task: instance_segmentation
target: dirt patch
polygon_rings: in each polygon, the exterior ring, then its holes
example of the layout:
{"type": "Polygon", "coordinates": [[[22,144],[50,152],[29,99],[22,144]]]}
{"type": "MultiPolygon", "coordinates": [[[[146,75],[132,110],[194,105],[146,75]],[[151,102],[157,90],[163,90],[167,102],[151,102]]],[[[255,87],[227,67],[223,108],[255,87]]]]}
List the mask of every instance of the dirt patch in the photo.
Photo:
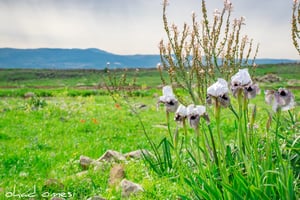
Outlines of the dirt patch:
{"type": "Polygon", "coordinates": [[[266,74],[266,75],[254,78],[256,79],[254,80],[258,82],[269,83],[275,83],[281,81],[281,78],[278,76],[274,74],[266,74]]]}

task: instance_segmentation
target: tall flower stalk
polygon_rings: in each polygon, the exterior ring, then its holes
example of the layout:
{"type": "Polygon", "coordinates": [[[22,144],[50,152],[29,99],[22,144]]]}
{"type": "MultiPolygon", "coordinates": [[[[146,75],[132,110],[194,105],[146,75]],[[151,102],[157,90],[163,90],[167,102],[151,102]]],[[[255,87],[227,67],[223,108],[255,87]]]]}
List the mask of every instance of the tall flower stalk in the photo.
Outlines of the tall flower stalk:
{"type": "Polygon", "coordinates": [[[170,112],[174,112],[177,110],[178,104],[179,104],[177,99],[176,99],[171,86],[164,86],[162,89],[163,95],[161,96],[160,97],[157,103],[157,107],[160,103],[163,103],[165,106],[166,116],[167,122],[168,132],[170,136],[171,139],[172,137],[172,135],[170,127],[170,112]]]}
{"type": "MultiPolygon", "coordinates": [[[[176,111],[174,119],[177,123],[178,124],[182,126],[184,130],[184,137],[186,148],[187,146],[187,128],[186,123],[187,113],[187,109],[184,105],[180,104],[176,111]]],[[[176,133],[174,135],[174,145],[176,149],[178,142],[178,131],[176,131],[176,133]]]]}
{"type": "MultiPolygon", "coordinates": [[[[292,177],[294,172],[297,178],[299,178],[299,171],[297,174],[297,170],[293,171],[289,164],[292,159],[290,153],[284,153],[282,145],[283,144],[290,146],[289,142],[286,136],[283,136],[282,129],[283,124],[282,123],[282,118],[283,112],[288,111],[290,115],[290,110],[294,108],[296,104],[295,102],[295,98],[291,91],[284,88],[280,88],[277,90],[265,90],[265,100],[268,104],[272,106],[272,110],[274,111],[275,115],[275,132],[274,130],[275,135],[274,142],[275,146],[273,148],[275,149],[277,162],[279,164],[276,166],[278,170],[282,172],[282,176],[280,177],[281,183],[288,186],[282,189],[282,193],[286,199],[296,199],[296,195],[293,190],[298,187],[293,185],[293,181],[292,177]]],[[[297,139],[293,142],[292,146],[294,146],[297,139]]]]}
{"type": "Polygon", "coordinates": [[[227,83],[224,79],[219,78],[217,82],[210,86],[207,90],[207,96],[206,100],[208,105],[214,105],[214,114],[216,121],[217,133],[219,141],[221,151],[223,156],[225,157],[225,150],[224,139],[223,139],[220,127],[221,121],[221,107],[226,107],[230,104],[230,100],[228,94],[229,91],[227,83]]]}
{"type": "Polygon", "coordinates": [[[255,97],[260,91],[258,85],[253,83],[247,68],[243,69],[240,69],[236,74],[231,77],[231,82],[230,86],[233,96],[237,98],[238,104],[238,136],[239,146],[243,153],[246,153],[246,149],[249,153],[250,148],[249,145],[250,136],[249,138],[248,126],[249,122],[248,113],[248,105],[249,99],[251,99],[255,97]]]}
{"type": "MultiPolygon", "coordinates": [[[[211,151],[211,149],[206,135],[203,131],[200,136],[200,118],[203,117],[206,121],[208,125],[210,122],[209,118],[206,112],[206,107],[201,105],[196,105],[192,104],[187,107],[187,117],[191,128],[194,129],[196,141],[196,147],[197,149],[200,150],[200,140],[202,135],[202,151],[204,152],[205,160],[208,161],[211,156],[209,155],[211,151]]],[[[200,158],[200,151],[199,151],[198,152],[198,158],[200,158]]],[[[215,148],[214,146],[214,150],[215,152],[215,148]]]]}
{"type": "Polygon", "coordinates": [[[295,0],[293,1],[292,18],[292,40],[295,47],[299,54],[300,56],[300,48],[299,44],[300,40],[300,2],[299,0],[295,0]]]}
{"type": "Polygon", "coordinates": [[[278,143],[279,135],[279,131],[281,119],[281,112],[283,111],[287,111],[293,108],[294,108],[295,104],[294,95],[288,90],[284,88],[280,88],[277,90],[266,90],[265,93],[265,101],[272,106],[273,111],[276,113],[276,121],[275,136],[275,140],[276,146],[279,146],[279,141],[278,143]]]}
{"type": "MultiPolygon", "coordinates": [[[[214,12],[212,20],[209,20],[207,8],[205,0],[201,0],[201,12],[199,20],[195,12],[192,13],[192,20],[191,24],[184,23],[182,30],[180,31],[177,25],[168,23],[167,12],[168,0],[163,0],[163,18],[164,28],[167,35],[167,41],[161,40],[159,46],[161,61],[161,69],[167,70],[171,83],[174,83],[184,90],[191,98],[194,104],[205,104],[206,93],[208,86],[215,82],[218,76],[227,79],[243,66],[255,67],[254,62],[258,49],[258,44],[255,50],[253,46],[253,40],[246,35],[241,35],[242,28],[245,24],[245,17],[231,19],[233,5],[229,0],[225,0],[223,9],[219,11],[217,8],[214,12]],[[253,57],[252,61],[248,58],[253,57]]],[[[175,89],[175,94],[177,93],[175,89]]]]}
{"type": "MultiPolygon", "coordinates": [[[[206,97],[207,104],[215,106],[214,107],[214,115],[216,122],[216,130],[218,138],[220,153],[220,163],[217,156],[215,155],[217,164],[219,169],[219,173],[221,171],[223,172],[219,174],[224,181],[224,183],[229,183],[228,175],[226,167],[227,166],[226,159],[226,149],[223,137],[222,138],[221,127],[221,107],[225,107],[226,108],[230,104],[230,100],[228,94],[229,91],[227,82],[223,79],[219,78],[217,82],[208,87],[207,92],[207,99],[206,97]]],[[[214,140],[212,135],[211,138],[212,142],[214,145],[214,140]]],[[[225,196],[227,195],[225,192],[225,196]]],[[[216,154],[216,152],[213,153],[216,154]]]]}

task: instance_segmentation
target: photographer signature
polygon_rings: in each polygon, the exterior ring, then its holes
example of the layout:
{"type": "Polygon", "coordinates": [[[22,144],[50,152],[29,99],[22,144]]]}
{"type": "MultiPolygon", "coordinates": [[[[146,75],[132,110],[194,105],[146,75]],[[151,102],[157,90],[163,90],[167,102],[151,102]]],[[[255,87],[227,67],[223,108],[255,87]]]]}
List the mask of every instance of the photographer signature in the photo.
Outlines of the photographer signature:
{"type": "MultiPolygon", "coordinates": [[[[37,192],[36,191],[36,187],[34,184],[33,188],[29,189],[28,191],[22,192],[18,191],[16,188],[16,186],[14,186],[13,190],[5,193],[5,197],[10,198],[33,198],[38,196],[37,192]]],[[[52,197],[69,198],[73,196],[74,195],[70,192],[63,192],[57,193],[43,192],[41,195],[41,197],[46,198],[52,197]]]]}

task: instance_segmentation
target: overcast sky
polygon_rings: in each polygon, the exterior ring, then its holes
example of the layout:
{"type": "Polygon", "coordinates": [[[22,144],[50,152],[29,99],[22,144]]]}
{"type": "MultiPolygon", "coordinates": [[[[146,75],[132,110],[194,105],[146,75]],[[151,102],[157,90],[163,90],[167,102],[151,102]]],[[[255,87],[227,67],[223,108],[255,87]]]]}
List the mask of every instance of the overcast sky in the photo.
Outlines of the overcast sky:
{"type": "MultiPolygon", "coordinates": [[[[47,47],[56,48],[99,48],[113,53],[122,54],[158,54],[158,44],[161,39],[166,37],[163,27],[162,20],[162,0],[0,0],[0,47],[31,48],[47,47]]],[[[288,58],[299,59],[300,57],[292,44],[291,37],[291,16],[292,0],[231,0],[234,7],[233,17],[245,16],[247,25],[243,27],[249,37],[260,43],[259,58],[288,58]]],[[[191,23],[191,14],[193,10],[200,18],[201,0],[169,0],[169,4],[168,11],[169,21],[179,25],[184,22],[191,23]]],[[[208,8],[208,13],[212,16],[215,8],[223,9],[223,0],[207,0],[208,8]]]]}

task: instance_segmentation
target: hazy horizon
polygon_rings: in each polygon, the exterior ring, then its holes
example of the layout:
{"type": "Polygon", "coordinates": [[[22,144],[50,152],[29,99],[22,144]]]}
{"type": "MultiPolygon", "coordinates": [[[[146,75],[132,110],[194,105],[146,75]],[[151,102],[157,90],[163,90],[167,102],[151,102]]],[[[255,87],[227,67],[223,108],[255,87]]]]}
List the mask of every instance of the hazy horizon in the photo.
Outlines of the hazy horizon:
{"type": "MultiPolygon", "coordinates": [[[[85,50],[92,49],[96,49],[102,51],[104,51],[111,54],[123,56],[140,55],[159,55],[159,52],[155,53],[140,53],[122,54],[121,52],[121,54],[108,51],[107,50],[94,47],[80,48],[62,48],[50,47],[46,47],[28,48],[23,48],[5,47],[0,47],[1,48],[17,49],[26,50],[44,49],[67,49],[65,50],[71,49],[69,50],[76,49],[85,50]]],[[[255,59],[264,59],[269,60],[267,59],[276,60],[290,60],[298,62],[300,61],[300,58],[296,59],[290,58],[277,58],[263,57],[259,57],[255,59]]],[[[252,58],[249,59],[252,60],[252,58]]]]}

